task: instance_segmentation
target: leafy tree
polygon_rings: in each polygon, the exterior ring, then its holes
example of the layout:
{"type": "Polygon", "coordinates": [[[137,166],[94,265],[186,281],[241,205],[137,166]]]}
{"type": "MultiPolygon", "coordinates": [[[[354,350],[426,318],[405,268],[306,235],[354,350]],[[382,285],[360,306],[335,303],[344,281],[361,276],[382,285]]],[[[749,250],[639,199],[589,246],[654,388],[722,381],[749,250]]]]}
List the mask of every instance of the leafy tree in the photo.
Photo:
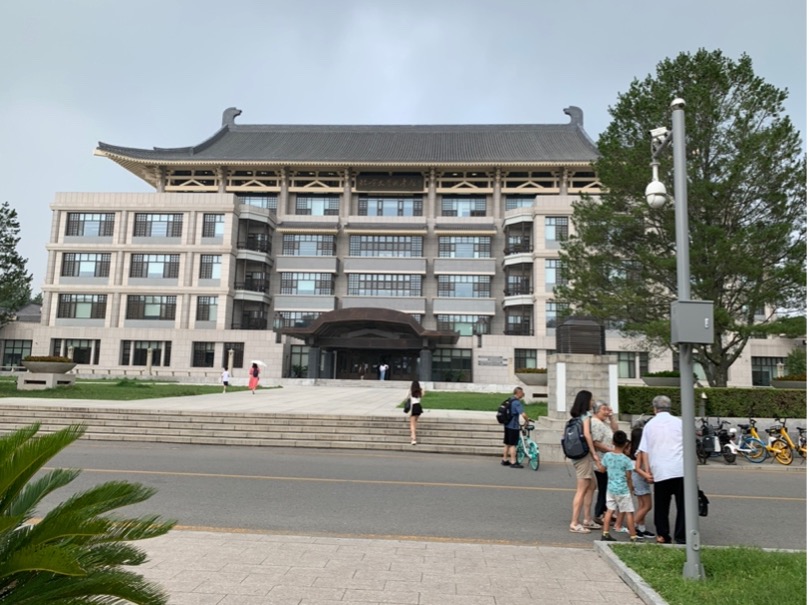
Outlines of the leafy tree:
{"type": "MultiPolygon", "coordinates": [[[[726,386],[728,371],[751,337],[787,331],[773,310],[805,308],[806,286],[806,161],[799,134],[783,110],[788,91],[775,88],[755,75],[748,55],[734,62],[720,52],[701,49],[694,54],[683,53],[658,64],[656,75],[634,80],[610,111],[613,120],[597,142],[601,157],[594,165],[606,192],[598,198],[586,196],[574,203],[572,220],[577,232],[563,245],[561,256],[568,284],[557,289],[557,298],[582,313],[618,323],[625,334],[637,337],[651,347],[670,347],[670,302],[677,297],[675,234],[673,205],[651,210],[643,196],[651,175],[650,129],[669,124],[671,101],[678,96],[685,100],[686,138],[692,299],[714,301],[714,343],[695,346],[694,360],[704,368],[711,386],[726,386]]],[[[660,176],[670,193],[673,189],[671,153],[660,154],[660,176]]]]}
{"type": "Polygon", "coordinates": [[[29,303],[41,305],[43,304],[43,296],[42,292],[38,292],[37,295],[30,299],[29,303]]]}
{"type": "Polygon", "coordinates": [[[38,523],[30,523],[37,506],[51,492],[70,483],[79,474],[78,470],[56,469],[43,472],[43,465],[83,434],[84,426],[74,425],[51,434],[37,435],[39,423],[0,437],[0,603],[19,605],[112,605],[130,603],[149,605],[164,605],[168,599],[160,588],[121,566],[142,564],[146,555],[128,542],[158,536],[167,532],[175,524],[152,516],[125,518],[108,516],[109,511],[148,499],[155,490],[140,485],[121,481],[108,482],[74,495],[48,512],[38,523]]]}
{"type": "Polygon", "coordinates": [[[16,311],[28,303],[31,293],[32,275],[26,271],[27,260],[18,253],[17,246],[20,240],[20,228],[16,210],[11,207],[8,202],[4,202],[0,208],[0,326],[8,323],[16,311]]]}

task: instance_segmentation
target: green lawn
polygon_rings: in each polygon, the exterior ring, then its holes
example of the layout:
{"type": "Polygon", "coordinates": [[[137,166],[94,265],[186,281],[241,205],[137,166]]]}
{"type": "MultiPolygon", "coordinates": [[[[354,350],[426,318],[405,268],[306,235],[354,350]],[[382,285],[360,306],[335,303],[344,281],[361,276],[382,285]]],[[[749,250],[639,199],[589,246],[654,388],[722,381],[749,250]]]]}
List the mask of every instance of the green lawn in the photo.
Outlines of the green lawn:
{"type": "MultiPolygon", "coordinates": [[[[17,390],[15,378],[5,377],[0,380],[0,398],[15,397],[21,398],[56,399],[117,400],[122,401],[196,395],[221,392],[222,385],[198,385],[156,382],[143,380],[119,379],[88,381],[77,380],[75,385],[53,389],[28,391],[17,390]]],[[[246,387],[230,387],[228,391],[246,390],[246,387]]]]}
{"type": "Polygon", "coordinates": [[[763,602],[782,605],[805,604],[807,587],[806,580],[807,567],[806,553],[780,552],[765,551],[755,547],[705,548],[701,549],[701,559],[706,575],[705,580],[683,579],[682,571],[686,558],[683,548],[668,548],[655,545],[635,545],[623,544],[613,546],[613,551],[625,564],[636,572],[670,605],[757,605],[763,602]]]}

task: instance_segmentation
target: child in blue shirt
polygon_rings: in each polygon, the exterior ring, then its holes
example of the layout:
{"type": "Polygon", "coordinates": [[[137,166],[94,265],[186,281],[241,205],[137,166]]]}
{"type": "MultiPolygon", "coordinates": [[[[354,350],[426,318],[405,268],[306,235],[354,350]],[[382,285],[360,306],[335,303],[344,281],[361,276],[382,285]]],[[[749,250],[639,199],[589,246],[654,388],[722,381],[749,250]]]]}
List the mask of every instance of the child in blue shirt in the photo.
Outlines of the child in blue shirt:
{"type": "Polygon", "coordinates": [[[605,453],[601,457],[601,463],[606,469],[608,477],[606,505],[607,505],[603,526],[602,541],[617,541],[610,534],[609,530],[613,512],[624,513],[625,522],[630,532],[630,541],[635,544],[637,537],[634,519],[634,505],[632,495],[633,491],[631,473],[635,466],[632,460],[622,452],[628,441],[626,433],[619,430],[614,433],[613,438],[614,451],[605,453]]]}

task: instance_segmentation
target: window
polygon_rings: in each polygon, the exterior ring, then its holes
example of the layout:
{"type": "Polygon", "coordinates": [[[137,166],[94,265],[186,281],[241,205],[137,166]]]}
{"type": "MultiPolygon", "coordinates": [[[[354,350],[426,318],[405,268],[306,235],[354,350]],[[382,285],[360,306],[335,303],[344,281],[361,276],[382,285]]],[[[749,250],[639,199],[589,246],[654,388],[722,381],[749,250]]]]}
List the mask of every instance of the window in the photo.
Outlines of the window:
{"type": "Polygon", "coordinates": [[[61,275],[72,277],[109,277],[111,253],[64,253],[62,260],[62,268],[61,275]]]}
{"type": "MultiPolygon", "coordinates": [[[[510,210],[518,208],[529,208],[534,206],[535,199],[535,195],[509,195],[506,197],[505,208],[506,210],[510,210]]],[[[530,367],[528,366],[519,366],[522,367],[530,367]]]]}
{"type": "Polygon", "coordinates": [[[224,235],[225,218],[223,214],[203,214],[203,220],[202,237],[206,238],[223,237],[224,235]]]}
{"type": "Polygon", "coordinates": [[[134,341],[124,340],[121,344],[121,365],[130,366],[145,366],[148,364],[149,352],[150,348],[152,352],[152,365],[166,367],[170,366],[171,356],[171,341],[134,341]]]}
{"type": "Polygon", "coordinates": [[[244,368],[244,342],[227,342],[223,344],[223,360],[221,366],[223,368],[229,367],[229,359],[230,351],[233,350],[233,368],[244,368]]]}
{"type": "Polygon", "coordinates": [[[348,296],[364,296],[413,297],[422,296],[422,279],[420,275],[374,274],[348,274],[348,296]]]}
{"type": "Polygon", "coordinates": [[[52,345],[51,354],[54,356],[67,356],[72,358],[78,364],[99,365],[100,347],[101,340],[75,339],[52,339],[52,345]]]}
{"type": "Polygon", "coordinates": [[[114,213],[99,214],[85,213],[68,213],[65,236],[106,237],[112,237],[114,229],[114,213]]]}
{"type": "Polygon", "coordinates": [[[530,368],[537,368],[537,349],[514,349],[514,365],[515,369],[530,368]]]}
{"type": "Polygon", "coordinates": [[[332,274],[328,273],[308,273],[300,272],[290,273],[284,272],[280,274],[281,284],[281,294],[312,295],[334,295],[334,279],[332,274]]]}
{"type": "Polygon", "coordinates": [[[772,380],[777,378],[780,363],[782,367],[785,362],[785,357],[752,357],[751,361],[752,379],[753,386],[770,386],[772,380]]]}
{"type": "Polygon", "coordinates": [[[439,238],[439,257],[444,258],[491,258],[491,237],[481,236],[445,236],[439,238]]]}
{"type": "Polygon", "coordinates": [[[285,234],[283,237],[283,249],[282,254],[289,256],[334,256],[336,252],[334,235],[323,235],[309,234],[293,235],[285,234]]]}
{"type": "Polygon", "coordinates": [[[197,296],[197,306],[196,321],[216,321],[218,312],[218,297],[214,296],[197,296]]]}
{"type": "Polygon", "coordinates": [[[23,358],[31,355],[32,349],[32,340],[5,340],[3,343],[3,360],[2,364],[4,368],[20,366],[23,358]]]}
{"type": "Polygon", "coordinates": [[[96,295],[82,294],[60,294],[57,311],[57,318],[96,319],[104,319],[106,312],[107,295],[100,294],[96,295]]]}
{"type": "Polygon", "coordinates": [[[133,235],[136,237],[167,237],[172,238],[181,237],[183,225],[183,215],[178,213],[176,214],[160,214],[136,213],[135,218],[133,235]]]}
{"type": "Polygon", "coordinates": [[[350,235],[349,256],[376,257],[422,257],[423,238],[419,236],[368,235],[350,235]]]}
{"type": "Polygon", "coordinates": [[[443,382],[472,382],[472,351],[469,349],[457,349],[437,348],[433,354],[432,380],[443,382]]]}
{"type": "Polygon", "coordinates": [[[177,278],[179,275],[179,254],[132,254],[132,260],[130,268],[130,278],[177,278]]]}
{"type": "Polygon", "coordinates": [[[339,214],[340,199],[338,195],[317,195],[297,194],[295,215],[336,216],[339,214]]]}
{"type": "Polygon", "coordinates": [[[506,324],[504,333],[508,335],[533,335],[532,320],[532,309],[529,307],[523,309],[510,307],[507,311],[505,316],[506,324]]]}
{"type": "Polygon", "coordinates": [[[465,298],[491,298],[491,276],[466,275],[438,275],[438,297],[465,298]]]}
{"type": "Polygon", "coordinates": [[[441,203],[441,216],[448,217],[481,217],[486,216],[486,198],[483,196],[443,196],[441,203]]]}
{"type": "Polygon", "coordinates": [[[303,345],[292,345],[290,348],[290,352],[289,361],[290,365],[288,371],[290,377],[304,378],[307,377],[309,352],[309,346],[303,345]]]}
{"type": "Polygon", "coordinates": [[[486,322],[481,324],[483,327],[483,334],[490,334],[490,316],[468,315],[438,314],[436,317],[438,330],[450,330],[458,332],[462,336],[470,336],[474,335],[475,326],[481,318],[486,322]]]}
{"type": "Polygon", "coordinates": [[[637,374],[636,373],[635,353],[631,352],[617,352],[618,364],[618,378],[636,378],[637,374]]]}
{"type": "Polygon", "coordinates": [[[569,306],[565,304],[554,302],[556,301],[549,301],[545,303],[546,319],[546,327],[551,329],[554,328],[566,317],[569,306]]]}
{"type": "Polygon", "coordinates": [[[568,217],[561,217],[547,216],[545,219],[545,237],[546,241],[552,241],[559,242],[568,238],[568,217]]]}
{"type": "Polygon", "coordinates": [[[215,342],[192,342],[192,359],[191,363],[192,367],[214,367],[215,342]]]}
{"type": "Polygon", "coordinates": [[[217,280],[221,278],[222,259],[221,255],[207,255],[203,254],[201,257],[199,279],[213,279],[217,280]]]}
{"type": "Polygon", "coordinates": [[[362,216],[423,216],[423,201],[421,197],[369,196],[361,196],[358,201],[358,214],[362,216]]]}
{"type": "Polygon", "coordinates": [[[126,319],[153,320],[174,320],[176,311],[176,296],[153,296],[129,295],[127,298],[126,319]]]}
{"type": "Polygon", "coordinates": [[[533,289],[531,283],[531,277],[529,274],[517,273],[508,273],[506,276],[506,282],[505,295],[508,296],[529,295],[533,293],[533,289]]]}
{"type": "Polygon", "coordinates": [[[319,312],[287,311],[281,312],[282,322],[282,327],[307,327],[320,316],[319,312]]]}
{"type": "Polygon", "coordinates": [[[553,287],[558,285],[562,285],[566,283],[566,280],[562,277],[563,261],[560,259],[545,259],[545,281],[546,285],[553,287]]]}
{"type": "Polygon", "coordinates": [[[278,198],[277,194],[273,195],[238,195],[240,203],[251,206],[260,208],[267,209],[273,212],[277,212],[278,198]]]}

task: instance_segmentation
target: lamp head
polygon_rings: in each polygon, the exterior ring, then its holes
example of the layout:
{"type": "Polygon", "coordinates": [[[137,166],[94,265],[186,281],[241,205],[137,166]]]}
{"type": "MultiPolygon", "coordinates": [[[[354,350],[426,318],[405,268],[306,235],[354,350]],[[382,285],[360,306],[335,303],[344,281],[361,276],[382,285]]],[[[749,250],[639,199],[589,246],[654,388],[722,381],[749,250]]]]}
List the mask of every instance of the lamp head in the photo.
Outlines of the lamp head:
{"type": "Polygon", "coordinates": [[[645,191],[645,195],[647,202],[652,209],[661,209],[665,204],[668,198],[665,185],[661,182],[657,180],[654,180],[650,182],[645,191]]]}

